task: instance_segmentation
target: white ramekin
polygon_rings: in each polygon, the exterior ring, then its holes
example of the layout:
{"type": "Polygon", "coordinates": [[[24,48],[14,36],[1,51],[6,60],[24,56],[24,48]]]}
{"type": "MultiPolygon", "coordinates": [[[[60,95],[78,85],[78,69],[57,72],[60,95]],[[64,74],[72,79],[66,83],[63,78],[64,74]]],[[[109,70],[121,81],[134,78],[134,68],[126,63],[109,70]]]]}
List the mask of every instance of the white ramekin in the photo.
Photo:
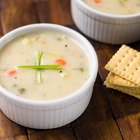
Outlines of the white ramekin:
{"type": "Polygon", "coordinates": [[[83,50],[84,50],[88,57],[89,61],[90,70],[89,74],[89,78],[85,83],[79,90],[72,94],[68,96],[64,97],[60,99],[47,101],[36,101],[25,99],[21,97],[16,96],[5,89],[0,85],[0,107],[4,114],[9,118],[15,122],[24,126],[32,128],[44,129],[60,127],[67,124],[71,122],[80,116],[84,111],[88,105],[91,97],[94,84],[97,75],[98,67],[98,62],[96,53],[91,44],[81,35],[75,31],[65,27],[59,25],[49,24],[32,24],[34,25],[29,25],[22,27],[21,27],[10,32],[4,36],[0,39],[0,49],[5,46],[8,42],[19,36],[36,31],[47,30],[53,30],[67,34],[69,36],[80,43],[83,50]]]}
{"type": "Polygon", "coordinates": [[[131,15],[117,15],[109,14],[101,12],[89,7],[87,4],[85,4],[83,0],[71,0],[71,10],[73,19],[76,25],[81,31],[82,32],[91,38],[101,42],[112,44],[116,44],[131,43],[140,40],[140,13],[131,15]]]}

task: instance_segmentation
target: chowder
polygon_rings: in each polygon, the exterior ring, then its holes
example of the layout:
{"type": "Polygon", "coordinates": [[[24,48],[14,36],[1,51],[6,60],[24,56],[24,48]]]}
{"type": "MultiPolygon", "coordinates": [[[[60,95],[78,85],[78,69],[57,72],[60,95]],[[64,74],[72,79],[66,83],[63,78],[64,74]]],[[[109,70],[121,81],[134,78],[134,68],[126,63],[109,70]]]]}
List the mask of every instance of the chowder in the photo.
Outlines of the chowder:
{"type": "Polygon", "coordinates": [[[10,42],[0,50],[0,84],[8,90],[14,95],[33,100],[48,100],[57,99],[71,94],[78,90],[85,82],[89,76],[89,63],[87,55],[78,42],[73,39],[67,35],[63,34],[59,32],[51,31],[45,31],[41,32],[37,32],[18,37],[10,42]]]}
{"type": "Polygon", "coordinates": [[[95,9],[106,13],[113,14],[125,15],[129,14],[140,13],[140,0],[85,0],[83,1],[91,7],[95,9]]]}

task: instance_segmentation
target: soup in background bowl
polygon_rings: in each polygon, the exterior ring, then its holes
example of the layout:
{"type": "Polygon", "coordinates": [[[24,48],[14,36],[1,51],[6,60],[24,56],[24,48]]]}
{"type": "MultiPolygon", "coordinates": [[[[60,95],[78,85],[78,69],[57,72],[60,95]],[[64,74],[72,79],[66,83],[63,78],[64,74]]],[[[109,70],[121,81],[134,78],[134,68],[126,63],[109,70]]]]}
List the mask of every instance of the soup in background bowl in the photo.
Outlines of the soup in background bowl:
{"type": "Polygon", "coordinates": [[[59,25],[49,24],[34,24],[18,28],[10,32],[3,36],[0,40],[0,57],[1,69],[0,76],[1,74],[0,85],[0,107],[4,114],[9,118],[15,122],[21,125],[32,128],[44,129],[51,128],[55,128],[60,127],[69,123],[79,117],[84,111],[88,105],[91,98],[93,89],[97,74],[98,70],[98,62],[96,53],[92,45],[88,41],[88,40],[78,33],[68,28],[59,25]],[[63,88],[68,85],[68,89],[63,88]],[[62,85],[62,89],[58,87],[62,85]],[[57,94],[54,97],[53,93],[57,94]],[[52,96],[47,97],[48,94],[52,96]],[[40,97],[39,94],[43,94],[40,97]],[[69,80],[64,80],[68,78],[69,80]],[[44,95],[45,92],[47,95],[44,95]],[[50,93],[48,92],[50,89],[50,93]]]}
{"type": "Polygon", "coordinates": [[[131,14],[140,13],[140,0],[85,0],[83,1],[91,7],[95,9],[106,13],[118,15],[126,15],[131,14]]]}

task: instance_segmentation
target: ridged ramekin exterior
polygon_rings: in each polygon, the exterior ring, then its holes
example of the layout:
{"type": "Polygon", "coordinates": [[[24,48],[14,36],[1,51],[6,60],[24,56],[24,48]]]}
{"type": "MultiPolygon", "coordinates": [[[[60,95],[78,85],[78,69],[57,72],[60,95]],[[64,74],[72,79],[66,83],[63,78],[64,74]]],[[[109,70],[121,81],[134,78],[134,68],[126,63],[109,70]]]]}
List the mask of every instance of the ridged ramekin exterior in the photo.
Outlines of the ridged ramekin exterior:
{"type": "Polygon", "coordinates": [[[116,44],[131,43],[140,40],[140,15],[135,17],[130,17],[132,16],[126,18],[120,17],[115,17],[117,18],[110,16],[108,17],[97,13],[93,11],[83,2],[80,2],[83,0],[71,0],[71,10],[73,19],[76,25],[83,33],[91,38],[101,42],[112,44],[116,44]]]}
{"type": "Polygon", "coordinates": [[[55,107],[54,105],[54,109],[49,109],[49,107],[45,106],[40,106],[36,107],[34,106],[30,106],[30,108],[25,104],[20,104],[16,102],[12,102],[7,98],[1,95],[0,96],[0,105],[2,110],[5,115],[13,121],[21,125],[32,128],[43,129],[48,129],[60,127],[65,125],[69,123],[77,118],[84,112],[86,108],[89,103],[90,99],[92,95],[92,89],[88,89],[84,97],[79,97],[76,99],[72,99],[76,101],[69,101],[69,104],[65,103],[61,108],[62,105],[55,107]]]}

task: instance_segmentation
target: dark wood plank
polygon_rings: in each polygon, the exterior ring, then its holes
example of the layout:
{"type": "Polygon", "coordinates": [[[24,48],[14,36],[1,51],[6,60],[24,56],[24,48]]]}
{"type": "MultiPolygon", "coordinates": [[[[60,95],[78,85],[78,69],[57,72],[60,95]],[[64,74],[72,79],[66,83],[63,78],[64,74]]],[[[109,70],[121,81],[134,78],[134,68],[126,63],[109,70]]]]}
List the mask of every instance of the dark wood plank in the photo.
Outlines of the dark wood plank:
{"type": "MultiPolygon", "coordinates": [[[[0,23],[0,37],[4,36],[3,35],[3,31],[1,21],[0,23]]],[[[1,10],[0,12],[0,20],[1,18],[1,10]]]]}
{"type": "Polygon", "coordinates": [[[11,121],[0,111],[0,139],[2,139],[10,137],[14,137],[18,135],[25,135],[26,133],[26,129],[23,127],[11,121]]]}
{"type": "Polygon", "coordinates": [[[117,125],[115,121],[113,120],[107,120],[109,121],[105,121],[93,122],[78,126],[79,127],[75,127],[75,132],[78,140],[122,140],[122,137],[117,125]]]}
{"type": "Polygon", "coordinates": [[[73,23],[73,22],[70,11],[70,0],[52,0],[40,1],[38,0],[37,3],[38,14],[40,18],[41,23],[42,22],[46,22],[58,24],[67,25],[72,25],[73,23]]]}
{"type": "Polygon", "coordinates": [[[0,139],[1,140],[28,140],[27,136],[25,135],[20,135],[18,136],[5,138],[4,139],[0,139]]]}
{"type": "Polygon", "coordinates": [[[60,128],[58,129],[39,131],[35,133],[33,133],[28,135],[29,139],[30,140],[76,140],[75,137],[75,136],[72,129],[70,128],[60,128]]]}
{"type": "MultiPolygon", "coordinates": [[[[27,128],[27,132],[29,135],[35,133],[40,132],[45,130],[40,129],[37,129],[27,128]]],[[[58,129],[65,129],[66,127],[66,129],[69,128],[70,128],[70,124],[68,124],[58,129]]]]}
{"type": "Polygon", "coordinates": [[[34,2],[34,0],[0,0],[0,4],[1,8],[6,8],[10,6],[14,6],[17,5],[15,6],[20,5],[18,6],[25,4],[26,5],[30,4],[34,2]]]}
{"type": "Polygon", "coordinates": [[[104,67],[111,58],[113,54],[117,51],[119,47],[115,46],[107,45],[103,44],[105,45],[100,45],[100,49],[98,50],[97,51],[98,58],[99,62],[99,73],[103,81],[104,81],[108,73],[109,72],[105,70],[104,67]]]}
{"type": "Polygon", "coordinates": [[[120,128],[122,134],[125,140],[140,140],[140,113],[137,114],[133,115],[132,115],[117,119],[118,124],[120,128]]]}
{"type": "Polygon", "coordinates": [[[100,140],[122,140],[122,137],[116,122],[112,117],[112,113],[111,112],[107,100],[106,102],[106,98],[102,93],[102,82],[98,75],[95,85],[92,98],[90,103],[87,109],[82,116],[72,123],[71,124],[73,128],[74,129],[78,140],[100,140]]]}
{"type": "Polygon", "coordinates": [[[140,111],[140,103],[139,99],[133,97],[126,94],[122,93],[121,92],[110,89],[106,89],[106,87],[104,87],[105,93],[107,96],[111,105],[112,111],[113,109],[113,113],[115,117],[116,118],[121,117],[131,114],[139,113],[140,111]]]}
{"type": "Polygon", "coordinates": [[[36,7],[35,3],[31,0],[27,1],[29,0],[13,0],[15,1],[7,0],[2,0],[1,13],[1,20],[2,24],[3,32],[6,33],[14,29],[15,28],[25,25],[33,23],[39,22],[39,20],[37,14],[36,7]]]}

